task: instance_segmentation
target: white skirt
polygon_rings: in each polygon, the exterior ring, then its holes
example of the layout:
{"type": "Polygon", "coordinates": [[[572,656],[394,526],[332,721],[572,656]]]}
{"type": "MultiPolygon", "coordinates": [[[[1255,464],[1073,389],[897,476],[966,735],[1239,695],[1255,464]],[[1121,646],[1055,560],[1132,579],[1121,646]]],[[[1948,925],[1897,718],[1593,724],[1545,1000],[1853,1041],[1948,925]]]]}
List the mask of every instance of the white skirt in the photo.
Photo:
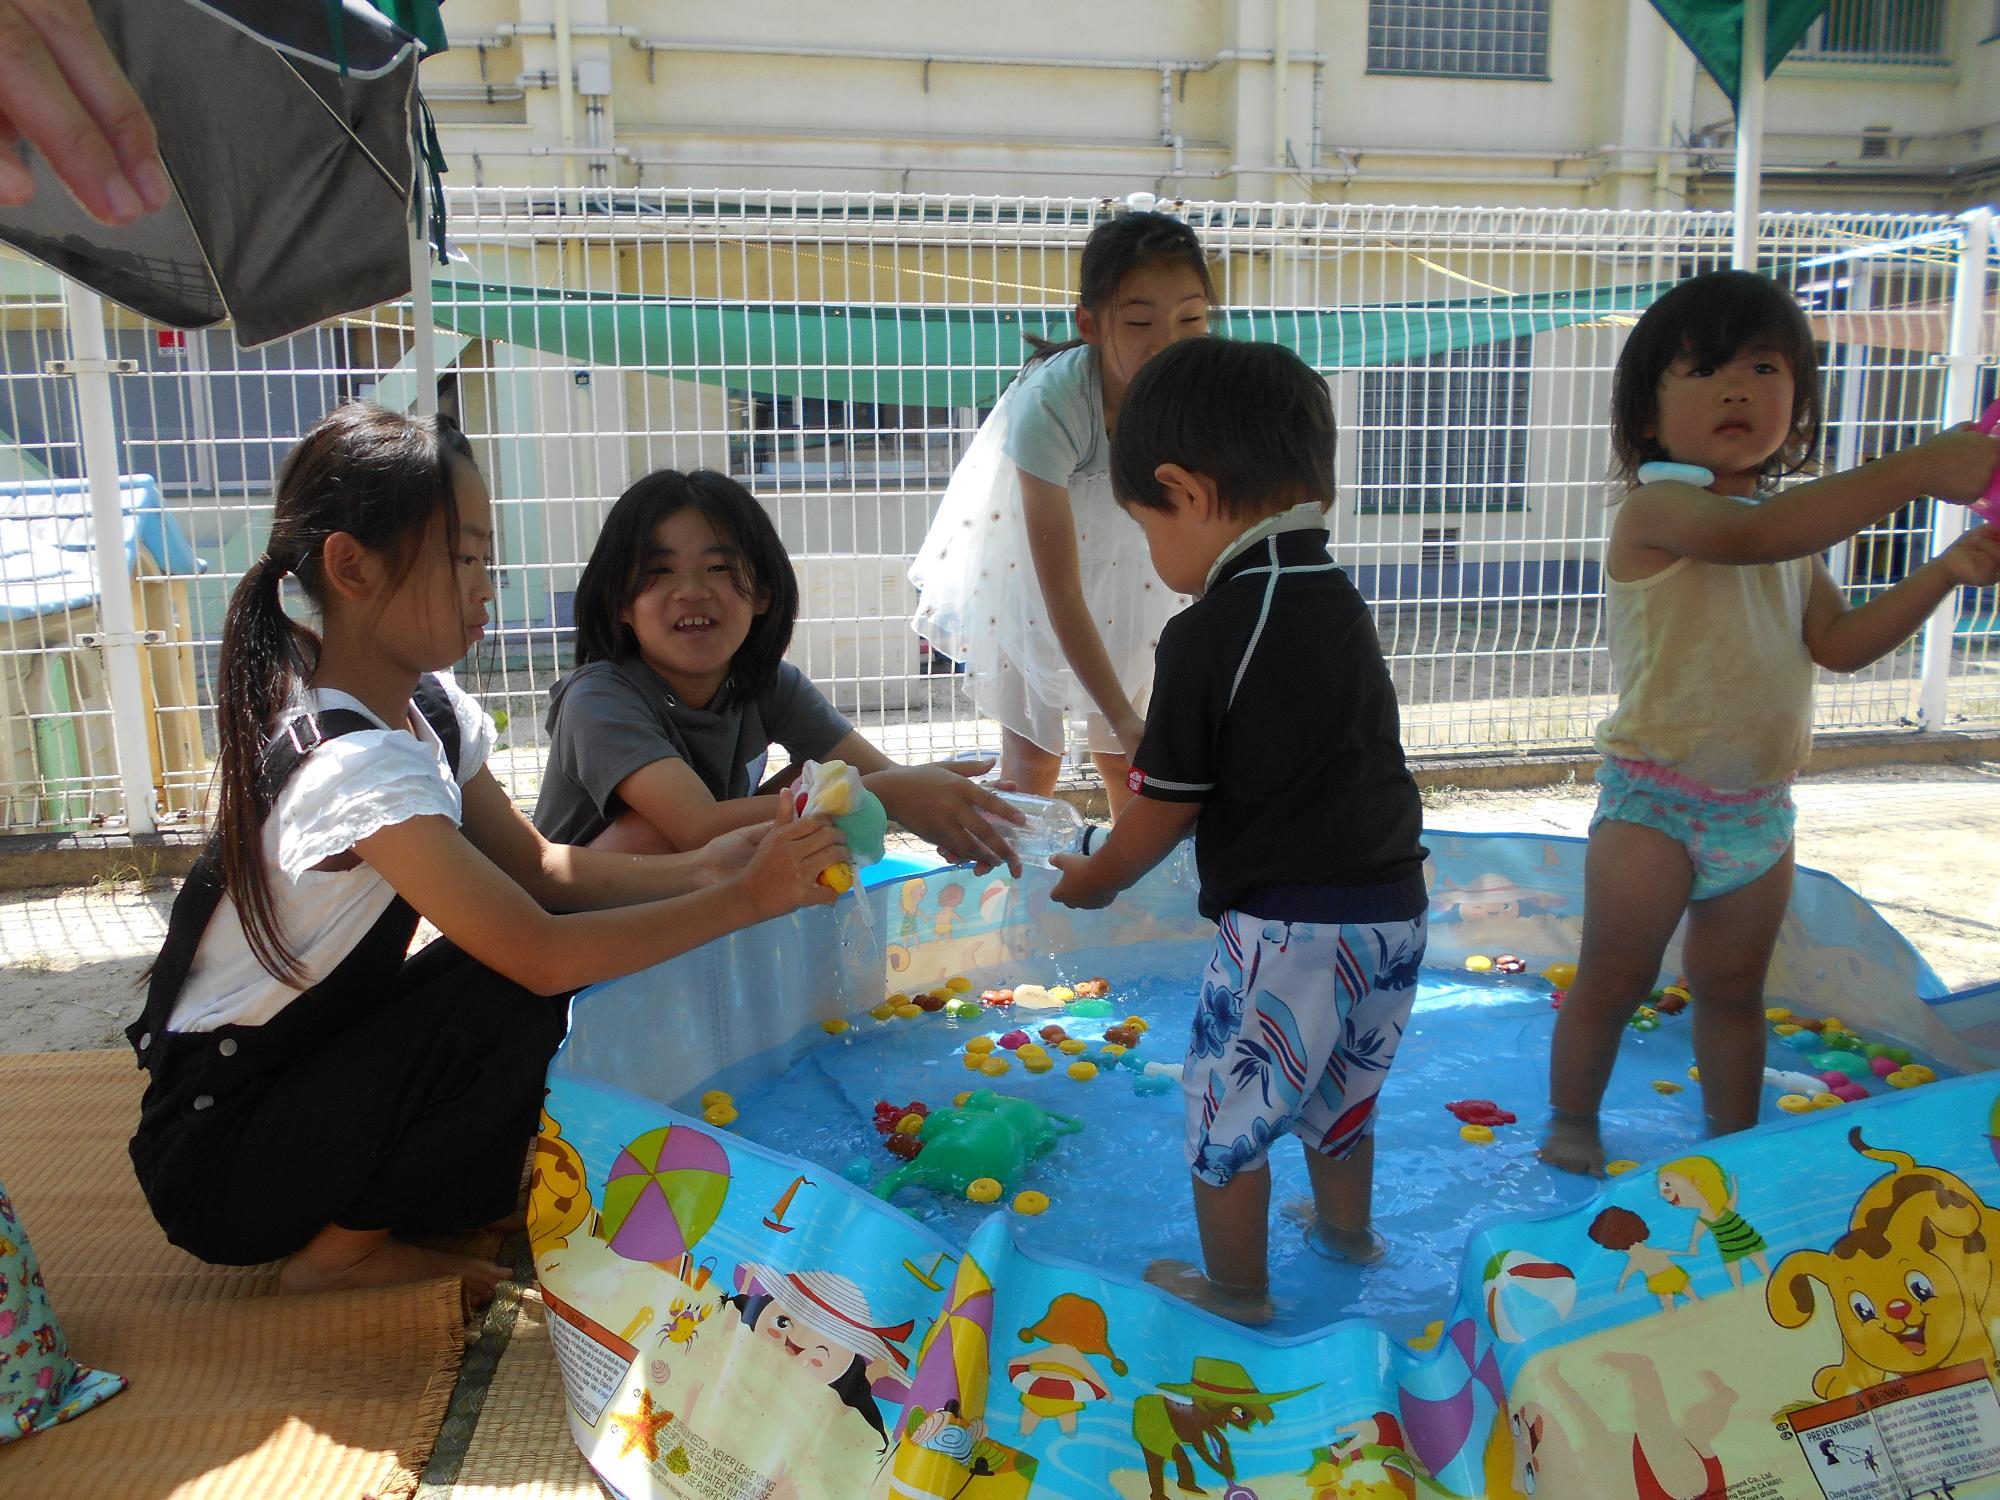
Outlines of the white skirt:
{"type": "MultiPolygon", "coordinates": [[[[1092,749],[1118,753],[1097,706],[1073,675],[1050,622],[1027,540],[1019,470],[1005,451],[1011,401],[1013,386],[984,423],[951,479],[910,575],[919,596],[914,628],[934,649],[964,665],[969,692],[980,712],[1047,751],[1062,753],[1070,723],[1090,722],[1092,749]]],[[[1141,527],[1120,509],[1113,498],[1108,472],[1073,475],[1068,490],[1077,536],[1080,580],[1087,607],[1126,695],[1141,711],[1149,693],[1160,630],[1188,602],[1155,576],[1141,527]]]]}

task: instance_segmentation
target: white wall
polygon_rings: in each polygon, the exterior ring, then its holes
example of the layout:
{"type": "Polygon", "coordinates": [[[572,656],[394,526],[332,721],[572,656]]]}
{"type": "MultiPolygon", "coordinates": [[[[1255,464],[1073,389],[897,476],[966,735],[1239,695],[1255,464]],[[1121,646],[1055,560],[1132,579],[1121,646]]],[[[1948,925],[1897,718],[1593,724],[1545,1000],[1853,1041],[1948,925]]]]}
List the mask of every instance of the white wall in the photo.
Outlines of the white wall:
{"type": "MultiPolygon", "coordinates": [[[[1551,0],[1548,81],[1378,76],[1366,72],[1367,0],[1020,0],[1003,6],[875,0],[715,8],[677,0],[568,0],[574,66],[609,76],[599,174],[580,156],[520,154],[588,150],[592,121],[579,94],[564,133],[549,36],[498,39],[503,26],[551,27],[555,0],[455,0],[447,21],[460,46],[424,66],[459,184],[606,184],[1122,195],[1136,189],[1194,197],[1578,206],[1677,206],[1688,193],[1684,155],[1657,175],[1658,149],[1712,126],[1723,144],[1691,186],[1697,207],[1727,205],[1729,107],[1646,0],[1551,0]],[[695,40],[764,47],[1145,62],[1136,71],[639,49],[633,41],[695,40]],[[1291,58],[1279,130],[1270,57],[1282,3],[1291,58]],[[1190,67],[1172,74],[1171,129],[1181,148],[1164,145],[1158,61],[1190,67]],[[481,86],[479,37],[486,37],[485,81],[504,93],[490,104],[463,96],[481,86]],[[1314,76],[1320,80],[1319,152],[1312,151],[1314,76]],[[1296,172],[1273,169],[1280,133],[1296,172]],[[638,37],[591,35],[607,27],[629,27],[638,37]]],[[[1773,206],[1957,208],[1991,190],[1985,177],[1940,177],[1937,166],[1978,162],[2000,138],[1978,130],[2000,116],[2000,44],[1988,44],[1989,0],[1951,0],[1949,68],[1787,63],[1769,90],[1773,206]],[[1865,125],[1891,126],[1894,155],[1854,176],[1865,125]]]]}

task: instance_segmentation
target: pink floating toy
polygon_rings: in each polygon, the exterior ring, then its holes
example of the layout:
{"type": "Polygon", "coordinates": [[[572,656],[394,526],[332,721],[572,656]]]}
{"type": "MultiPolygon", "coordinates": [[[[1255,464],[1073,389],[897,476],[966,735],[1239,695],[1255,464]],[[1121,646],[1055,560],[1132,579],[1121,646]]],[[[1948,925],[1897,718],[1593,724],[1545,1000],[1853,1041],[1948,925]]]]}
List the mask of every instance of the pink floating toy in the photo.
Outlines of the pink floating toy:
{"type": "Polygon", "coordinates": [[[1870,1060],[1870,1069],[1878,1077],[1886,1078],[1900,1066],[1890,1057],[1877,1057],[1870,1060]]]}
{"type": "Polygon", "coordinates": [[[1008,1050],[1015,1050],[1027,1044],[1030,1039],[1028,1034],[1024,1031],[1018,1029],[1007,1032],[998,1038],[998,1045],[1008,1050]]]}
{"type": "MultiPolygon", "coordinates": [[[[1968,507],[1976,515],[1986,522],[2000,524],[2000,468],[1996,468],[1995,474],[1983,496],[1968,507]]],[[[1996,426],[2000,426],[2000,400],[1996,400],[1983,412],[1974,425],[1979,432],[1992,434],[1996,426]]]]}

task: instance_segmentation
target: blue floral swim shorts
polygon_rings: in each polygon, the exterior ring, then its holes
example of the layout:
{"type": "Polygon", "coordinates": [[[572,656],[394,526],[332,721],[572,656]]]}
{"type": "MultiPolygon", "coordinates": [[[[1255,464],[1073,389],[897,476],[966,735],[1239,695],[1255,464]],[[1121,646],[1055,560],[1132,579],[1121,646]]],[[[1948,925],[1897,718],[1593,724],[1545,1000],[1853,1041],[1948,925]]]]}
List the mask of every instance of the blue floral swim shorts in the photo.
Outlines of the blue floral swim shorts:
{"type": "Polygon", "coordinates": [[[1376,923],[1313,923],[1270,921],[1230,910],[1220,920],[1215,950],[1205,973],[1182,1077],[1186,1103],[1186,1155],[1193,1174],[1216,1187],[1265,1162],[1271,1143],[1284,1133],[1296,1135],[1312,1150],[1337,1159],[1350,1155],[1373,1129],[1376,1100],[1411,1013],[1427,934],[1426,917],[1376,923]]]}
{"type": "Polygon", "coordinates": [[[1685,847],[1694,870],[1691,900],[1709,899],[1742,888],[1774,868],[1793,842],[1796,815],[1789,781],[1738,791],[1712,789],[1655,763],[1607,757],[1596,776],[1601,792],[1591,826],[1607,820],[1637,823],[1664,833],[1685,847]]]}

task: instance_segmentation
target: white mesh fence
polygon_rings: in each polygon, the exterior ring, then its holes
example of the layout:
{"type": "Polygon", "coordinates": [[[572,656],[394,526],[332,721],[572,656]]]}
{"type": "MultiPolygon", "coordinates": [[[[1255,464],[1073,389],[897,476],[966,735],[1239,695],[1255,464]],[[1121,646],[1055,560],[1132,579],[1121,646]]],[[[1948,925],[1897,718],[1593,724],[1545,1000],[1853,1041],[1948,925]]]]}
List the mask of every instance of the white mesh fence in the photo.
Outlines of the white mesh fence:
{"type": "MultiPolygon", "coordinates": [[[[533,796],[549,685],[568,667],[575,583],[612,499],[651,467],[713,467],[737,476],[769,507],[798,568],[804,601],[792,658],[891,755],[919,760],[995,743],[949,663],[914,636],[908,570],[954,463],[1022,358],[1022,332],[1066,334],[1081,243],[1110,206],[1090,199],[655,190],[606,194],[453,189],[448,198],[458,263],[438,269],[436,349],[442,400],[472,436],[499,513],[501,576],[495,626],[459,675],[506,719],[498,769],[517,796],[533,796]]],[[[1598,561],[1607,524],[1610,373],[1630,322],[1668,284],[1729,262],[1728,216],[1679,213],[1188,203],[1168,206],[1195,226],[1214,262],[1217,333],[1287,342],[1329,378],[1340,429],[1332,550],[1373,602],[1415,755],[1575,748],[1611,704],[1598,561]]],[[[155,480],[129,490],[142,625],[167,637],[145,648],[154,781],[167,817],[198,812],[208,775],[216,656],[227,593],[264,542],[273,476],[286,447],[336,400],[359,394],[407,409],[416,399],[413,317],[402,306],[381,308],[252,352],[237,351],[223,330],[179,335],[112,310],[111,353],[138,365],[114,384],[123,472],[155,480]]],[[[73,392],[44,366],[68,353],[60,285],[38,267],[0,259],[0,800],[10,832],[116,822],[120,812],[102,667],[72,636],[95,627],[95,595],[73,566],[88,537],[73,392]]],[[[1852,214],[1765,216],[1763,262],[1798,292],[1823,343],[1825,464],[1843,468],[1935,431],[1943,419],[1948,329],[1961,258],[1954,220],[1852,214]]],[[[1885,729],[1914,722],[1922,660],[1915,646],[1819,689],[1822,730],[1885,729]]],[[[1949,663],[1951,716],[1962,724],[2000,721],[2000,629],[1990,591],[1965,594],[1949,663]]],[[[1921,500],[1832,555],[1855,599],[1883,589],[1930,556],[1930,502],[1921,500]]],[[[1980,388],[1989,398],[2000,313],[1988,297],[1980,388]]]]}

